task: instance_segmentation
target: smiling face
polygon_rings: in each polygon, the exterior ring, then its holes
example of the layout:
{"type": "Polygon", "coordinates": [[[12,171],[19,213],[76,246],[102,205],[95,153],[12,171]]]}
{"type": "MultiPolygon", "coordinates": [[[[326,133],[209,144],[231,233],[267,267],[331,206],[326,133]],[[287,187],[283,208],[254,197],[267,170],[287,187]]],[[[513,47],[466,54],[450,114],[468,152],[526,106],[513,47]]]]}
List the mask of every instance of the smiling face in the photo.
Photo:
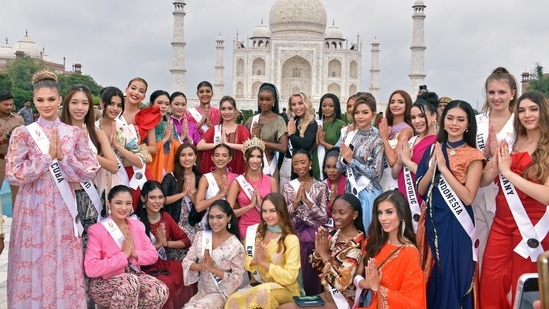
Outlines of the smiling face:
{"type": "Polygon", "coordinates": [[[328,97],[326,97],[322,102],[321,104],[322,114],[325,118],[329,118],[334,117],[335,113],[335,104],[332,98],[328,97]]]}
{"type": "Polygon", "coordinates": [[[518,118],[521,124],[526,131],[531,131],[540,128],[538,123],[540,115],[540,109],[539,105],[529,99],[524,99],[519,102],[518,109],[518,118]]]}
{"type": "Polygon", "coordinates": [[[234,121],[234,117],[236,113],[236,109],[232,104],[231,102],[227,101],[223,101],[220,105],[220,111],[223,121],[228,121],[226,122],[234,121]]]}
{"type": "Polygon", "coordinates": [[[362,103],[358,105],[357,105],[353,115],[354,121],[354,122],[358,128],[358,129],[362,130],[369,129],[371,126],[372,120],[375,116],[371,109],[370,108],[366,103],[362,103]]]}
{"type": "Polygon", "coordinates": [[[337,229],[344,229],[350,226],[354,225],[354,220],[359,214],[359,212],[353,209],[351,205],[348,202],[341,198],[338,198],[334,203],[332,209],[332,217],[334,221],[334,224],[337,229]]]}
{"type": "Polygon", "coordinates": [[[447,113],[444,119],[444,129],[448,135],[448,141],[453,142],[459,141],[463,139],[464,134],[468,127],[469,126],[467,113],[460,107],[456,106],[447,111],[447,113]]]}
{"type": "Polygon", "coordinates": [[[191,147],[186,147],[181,150],[179,157],[179,162],[181,166],[185,169],[188,169],[193,167],[196,162],[197,157],[194,151],[191,147]]]}
{"type": "Polygon", "coordinates": [[[377,213],[377,218],[384,232],[390,235],[399,232],[400,219],[398,215],[397,210],[395,206],[391,201],[386,200],[380,202],[378,206],[377,213]]]}
{"type": "Polygon", "coordinates": [[[262,219],[268,224],[266,225],[273,226],[279,224],[279,217],[274,204],[269,200],[264,200],[264,201],[261,207],[261,213],[262,219]]]}
{"type": "Polygon", "coordinates": [[[293,155],[292,160],[292,166],[294,170],[295,173],[300,177],[305,177],[309,175],[309,172],[311,168],[311,161],[307,155],[303,153],[298,153],[293,155]]]}
{"type": "Polygon", "coordinates": [[[356,99],[352,99],[354,98],[350,99],[349,99],[346,106],[347,115],[351,115],[352,117],[352,112],[354,105],[356,101],[356,99]]]}
{"type": "Polygon", "coordinates": [[[38,112],[43,119],[50,121],[56,121],[58,114],[58,108],[61,101],[61,97],[56,89],[47,87],[43,87],[38,89],[34,92],[34,100],[35,106],[38,112]]]}
{"type": "Polygon", "coordinates": [[[263,156],[260,150],[256,148],[252,150],[245,160],[248,168],[253,171],[256,171],[262,168],[263,160],[263,156]]]}
{"type": "Polygon", "coordinates": [[[171,106],[172,116],[177,119],[179,119],[185,114],[187,107],[187,101],[185,97],[181,95],[174,97],[173,101],[171,102],[171,106]]]}
{"type": "Polygon", "coordinates": [[[160,112],[161,116],[165,116],[168,111],[170,106],[170,102],[169,97],[168,97],[165,95],[160,95],[154,100],[153,105],[154,106],[159,106],[160,108],[160,112]]]}
{"type": "Polygon", "coordinates": [[[128,102],[133,105],[140,105],[146,96],[147,86],[145,83],[140,80],[136,79],[136,80],[131,81],[129,86],[125,89],[127,100],[128,102]]]}
{"type": "Polygon", "coordinates": [[[113,219],[118,220],[123,220],[131,214],[133,208],[132,203],[132,195],[128,192],[119,192],[113,196],[109,202],[109,206],[111,211],[111,215],[113,219]]]}
{"type": "Polygon", "coordinates": [[[509,105],[515,94],[515,90],[511,89],[508,82],[504,79],[500,80],[495,80],[495,79],[488,82],[486,92],[488,102],[492,111],[501,111],[509,109],[509,105]]]}
{"type": "Polygon", "coordinates": [[[210,104],[210,102],[213,96],[213,92],[211,88],[207,86],[202,86],[198,89],[197,94],[197,95],[201,104],[210,104]]]}
{"type": "Polygon", "coordinates": [[[214,154],[212,156],[212,160],[216,168],[217,169],[221,169],[226,168],[228,164],[231,160],[232,158],[230,154],[228,149],[224,147],[219,147],[214,150],[214,154]]]}
{"type": "Polygon", "coordinates": [[[300,95],[295,95],[290,98],[290,107],[291,111],[295,114],[296,117],[303,117],[306,111],[306,107],[305,104],[303,100],[300,95]]]}
{"type": "Polygon", "coordinates": [[[258,97],[258,105],[261,111],[263,112],[270,111],[273,106],[275,102],[275,100],[274,96],[272,92],[267,90],[264,90],[259,92],[258,97]]]}
{"type": "Polygon", "coordinates": [[[163,206],[165,199],[164,195],[160,189],[156,188],[152,190],[147,194],[146,201],[142,196],[141,198],[144,203],[148,213],[155,214],[159,212],[163,206]]]}
{"type": "Polygon", "coordinates": [[[73,122],[84,122],[85,117],[90,109],[90,103],[86,94],[82,91],[76,91],[70,99],[68,108],[70,116],[73,122]]]}
{"type": "Polygon", "coordinates": [[[341,174],[337,168],[337,157],[327,157],[325,161],[325,172],[328,179],[333,182],[337,182],[339,179],[341,174]]]}
{"type": "Polygon", "coordinates": [[[406,108],[406,104],[404,99],[402,95],[398,93],[396,93],[390,98],[389,105],[389,109],[393,116],[400,116],[405,114],[406,108]]]}
{"type": "Polygon", "coordinates": [[[218,233],[223,231],[227,229],[227,225],[230,220],[230,218],[227,214],[223,212],[219,206],[214,206],[210,208],[208,216],[208,220],[211,230],[212,228],[213,233],[218,233]]]}
{"type": "Polygon", "coordinates": [[[108,118],[112,120],[119,116],[122,111],[123,103],[123,98],[122,98],[118,96],[112,96],[109,103],[108,101],[105,105],[104,111],[104,115],[108,118]]]}

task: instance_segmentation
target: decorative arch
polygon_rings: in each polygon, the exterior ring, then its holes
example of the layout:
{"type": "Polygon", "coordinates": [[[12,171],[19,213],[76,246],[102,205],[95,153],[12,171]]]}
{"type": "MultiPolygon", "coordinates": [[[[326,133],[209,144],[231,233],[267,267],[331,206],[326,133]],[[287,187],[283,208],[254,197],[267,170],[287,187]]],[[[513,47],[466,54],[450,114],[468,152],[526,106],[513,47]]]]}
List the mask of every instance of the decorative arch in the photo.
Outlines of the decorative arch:
{"type": "Polygon", "coordinates": [[[355,94],[359,91],[357,91],[357,86],[353,84],[351,84],[351,86],[349,88],[349,95],[347,96],[351,97],[350,96],[355,94]]]}
{"type": "Polygon", "coordinates": [[[358,65],[356,61],[351,61],[349,69],[351,79],[352,78],[358,78],[358,65]]]}
{"type": "Polygon", "coordinates": [[[236,98],[243,98],[244,94],[244,87],[242,82],[240,81],[238,81],[236,87],[236,98]]]}
{"type": "Polygon", "coordinates": [[[331,77],[341,77],[341,72],[342,70],[340,61],[336,59],[332,59],[328,64],[328,76],[331,77]]]}
{"type": "Polygon", "coordinates": [[[244,63],[243,59],[239,58],[237,61],[236,70],[236,76],[240,76],[239,77],[244,75],[244,63]]]}
{"type": "Polygon", "coordinates": [[[265,75],[265,61],[261,58],[255,58],[252,64],[252,75],[261,75],[259,76],[265,75]]]}
{"type": "Polygon", "coordinates": [[[259,91],[260,85],[261,87],[262,82],[258,81],[257,81],[252,84],[252,97],[256,97],[259,91]]]}
{"type": "Polygon", "coordinates": [[[287,98],[296,91],[301,91],[311,96],[312,91],[312,67],[309,61],[302,57],[297,55],[295,55],[284,62],[282,66],[282,71],[280,91],[281,97],[287,98]]]}
{"type": "Polygon", "coordinates": [[[339,84],[335,83],[332,83],[328,85],[328,93],[332,93],[339,97],[341,96],[341,88],[339,84]]]}

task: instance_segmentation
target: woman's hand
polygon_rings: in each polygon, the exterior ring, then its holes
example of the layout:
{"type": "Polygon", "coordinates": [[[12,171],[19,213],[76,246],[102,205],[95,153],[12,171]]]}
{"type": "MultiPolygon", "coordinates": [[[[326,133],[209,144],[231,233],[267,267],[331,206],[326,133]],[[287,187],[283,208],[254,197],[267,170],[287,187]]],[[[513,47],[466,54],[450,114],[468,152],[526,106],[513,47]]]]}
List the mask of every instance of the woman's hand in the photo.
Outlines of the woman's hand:
{"type": "Polygon", "coordinates": [[[211,273],[215,268],[214,262],[210,255],[210,253],[208,249],[207,248],[204,252],[203,268],[205,269],[202,269],[211,273]]]}
{"type": "Polygon", "coordinates": [[[315,251],[321,258],[324,263],[330,260],[330,239],[329,235],[323,227],[319,227],[316,234],[315,235],[315,251]]]}
{"type": "Polygon", "coordinates": [[[340,146],[340,154],[345,161],[349,164],[351,163],[353,159],[354,151],[348,146],[344,143],[341,143],[340,146]]]}
{"type": "Polygon", "coordinates": [[[136,256],[135,251],[134,245],[131,232],[127,232],[125,236],[121,247],[122,251],[126,256],[128,258],[133,257],[131,256],[136,256]]]}
{"type": "Polygon", "coordinates": [[[289,136],[295,134],[296,132],[296,127],[295,122],[293,116],[289,121],[287,126],[288,134],[289,136]]]}
{"type": "Polygon", "coordinates": [[[412,159],[412,150],[408,145],[408,141],[406,138],[402,138],[399,143],[398,147],[399,161],[406,165],[408,165],[412,162],[411,157],[412,159]]]}
{"type": "Polygon", "coordinates": [[[368,286],[374,291],[377,292],[380,285],[380,280],[381,282],[382,275],[381,271],[377,269],[376,261],[374,258],[370,258],[365,269],[366,278],[368,286]]]}
{"type": "Polygon", "coordinates": [[[159,247],[166,247],[167,245],[167,240],[165,226],[164,222],[162,222],[157,230],[156,237],[156,243],[158,246],[159,247]]]}
{"type": "Polygon", "coordinates": [[[508,143],[504,140],[500,143],[500,144],[496,153],[496,160],[498,160],[492,164],[496,165],[499,170],[500,174],[504,176],[505,178],[509,173],[513,173],[512,172],[510,168],[511,164],[511,160],[508,143]]]}
{"type": "Polygon", "coordinates": [[[439,171],[443,172],[442,171],[447,169],[446,162],[446,160],[443,154],[441,144],[437,142],[435,145],[434,155],[436,164],[439,171]]]}
{"type": "Polygon", "coordinates": [[[381,138],[385,141],[387,141],[389,138],[391,128],[388,124],[387,120],[384,116],[383,119],[382,117],[378,126],[378,131],[381,138]]]}
{"type": "Polygon", "coordinates": [[[251,129],[251,133],[250,131],[252,137],[256,137],[259,138],[260,136],[259,126],[258,122],[256,122],[252,121],[251,129]]]}
{"type": "Polygon", "coordinates": [[[172,138],[174,130],[174,125],[172,121],[169,121],[165,129],[164,134],[162,140],[164,143],[168,141],[172,138]]]}

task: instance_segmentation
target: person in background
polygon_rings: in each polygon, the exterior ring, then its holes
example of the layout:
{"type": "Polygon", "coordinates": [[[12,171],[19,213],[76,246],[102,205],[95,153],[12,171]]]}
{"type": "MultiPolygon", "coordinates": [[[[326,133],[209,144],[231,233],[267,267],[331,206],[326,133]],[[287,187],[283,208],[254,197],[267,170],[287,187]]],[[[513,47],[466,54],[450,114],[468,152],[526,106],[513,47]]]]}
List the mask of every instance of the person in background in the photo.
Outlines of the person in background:
{"type": "MultiPolygon", "coordinates": [[[[211,106],[211,100],[213,96],[213,87],[211,83],[207,81],[201,81],[197,86],[197,95],[200,101],[200,105],[193,108],[187,109],[186,116],[185,118],[190,122],[193,122],[196,126],[201,136],[210,128],[214,126],[219,124],[221,120],[221,115],[219,109],[211,106]]],[[[206,160],[210,160],[207,157],[206,160]]]]}
{"type": "MultiPolygon", "coordinates": [[[[397,191],[391,190],[383,193],[376,198],[374,202],[373,213],[374,219],[368,230],[368,239],[366,240],[364,262],[364,277],[354,278],[358,289],[362,290],[362,302],[353,308],[359,307],[368,309],[383,308],[398,308],[421,309],[426,308],[426,295],[425,280],[420,264],[420,258],[411,222],[411,213],[404,196],[397,191]]],[[[431,308],[445,308],[443,307],[427,307],[431,308]]]]}
{"type": "MultiPolygon", "coordinates": [[[[14,129],[20,126],[25,125],[24,120],[20,115],[12,112],[14,104],[13,95],[8,91],[1,91],[0,94],[0,188],[2,187],[5,179],[6,155],[8,148],[9,141],[14,129]]],[[[16,197],[19,187],[14,185],[10,185],[12,209],[14,205],[16,197]]]]}
{"type": "Polygon", "coordinates": [[[259,87],[258,98],[258,114],[248,119],[246,125],[250,132],[252,137],[257,137],[265,142],[264,164],[263,173],[278,179],[279,177],[279,162],[284,154],[287,150],[288,145],[287,122],[278,114],[279,110],[279,102],[278,93],[274,84],[264,83],[259,87]],[[277,161],[277,153],[281,157],[277,161]]]}
{"type": "Polygon", "coordinates": [[[287,124],[289,120],[286,108],[283,108],[281,113],[280,114],[280,115],[284,120],[286,123],[287,124]]]}
{"type": "Polygon", "coordinates": [[[448,103],[449,103],[453,100],[451,98],[447,96],[443,96],[438,100],[437,111],[437,123],[439,120],[440,114],[441,116],[443,112],[448,103]]]}
{"type": "Polygon", "coordinates": [[[217,200],[208,208],[208,223],[204,231],[198,232],[188,253],[183,261],[185,285],[198,283],[198,291],[183,308],[190,309],[222,309],[226,301],[240,285],[243,279],[245,252],[241,242],[237,224],[237,219],[227,201],[223,200],[217,200]]]}
{"type": "Polygon", "coordinates": [[[344,174],[340,172],[337,168],[337,162],[340,154],[338,149],[336,148],[329,151],[324,158],[323,169],[324,178],[323,182],[328,186],[329,192],[328,209],[331,218],[331,209],[334,201],[336,197],[340,195],[345,193],[346,178],[344,174]]]}
{"type": "MultiPolygon", "coordinates": [[[[123,185],[117,185],[110,190],[107,199],[107,212],[110,216],[102,221],[91,226],[89,230],[89,244],[84,263],[86,274],[93,279],[90,285],[90,293],[95,303],[103,307],[114,308],[142,308],[161,309],[168,298],[169,292],[168,287],[161,281],[141,271],[140,266],[150,265],[156,262],[158,258],[157,251],[145,233],[145,227],[141,221],[129,218],[132,211],[132,194],[131,189],[123,185]]],[[[73,306],[64,306],[59,308],[77,308],[73,306]]]]}
{"type": "Polygon", "coordinates": [[[8,308],[86,308],[86,299],[81,238],[82,226],[79,220],[73,192],[69,182],[85,182],[93,179],[100,167],[96,157],[91,151],[83,131],[79,128],[62,123],[57,116],[61,99],[57,75],[48,71],[38,71],[32,78],[34,103],[40,115],[39,120],[28,126],[19,126],[12,131],[6,161],[6,177],[9,183],[20,186],[14,207],[8,262],[8,308]]]}
{"type": "Polygon", "coordinates": [[[293,302],[293,296],[300,296],[300,285],[298,281],[300,266],[300,251],[299,240],[293,228],[284,198],[281,194],[274,192],[266,196],[261,206],[261,222],[248,231],[245,243],[247,254],[245,258],[245,269],[253,273],[256,280],[260,284],[243,291],[238,291],[229,296],[225,304],[225,309],[255,308],[270,309],[275,309],[284,304],[293,302]]]}
{"type": "Polygon", "coordinates": [[[324,161],[324,157],[327,152],[335,146],[341,135],[341,129],[346,125],[341,119],[341,108],[339,98],[333,94],[329,93],[322,96],[320,103],[318,126],[316,138],[316,147],[312,150],[313,166],[313,178],[320,180],[324,180],[324,176],[322,170],[322,165],[324,161]]]}
{"type": "Polygon", "coordinates": [[[18,114],[22,116],[24,120],[24,124],[27,125],[28,125],[34,122],[33,110],[32,109],[30,100],[25,100],[23,106],[18,112],[18,114]]]}

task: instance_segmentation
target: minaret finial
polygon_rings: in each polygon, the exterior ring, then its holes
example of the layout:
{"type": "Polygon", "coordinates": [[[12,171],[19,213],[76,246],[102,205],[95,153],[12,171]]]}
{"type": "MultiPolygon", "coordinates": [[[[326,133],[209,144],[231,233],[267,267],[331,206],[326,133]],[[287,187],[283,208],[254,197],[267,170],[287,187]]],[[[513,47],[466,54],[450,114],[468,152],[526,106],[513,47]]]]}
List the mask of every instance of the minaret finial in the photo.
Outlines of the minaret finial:
{"type": "Polygon", "coordinates": [[[28,37],[28,29],[26,29],[26,31],[25,34],[26,32],[25,36],[28,37]]]}

